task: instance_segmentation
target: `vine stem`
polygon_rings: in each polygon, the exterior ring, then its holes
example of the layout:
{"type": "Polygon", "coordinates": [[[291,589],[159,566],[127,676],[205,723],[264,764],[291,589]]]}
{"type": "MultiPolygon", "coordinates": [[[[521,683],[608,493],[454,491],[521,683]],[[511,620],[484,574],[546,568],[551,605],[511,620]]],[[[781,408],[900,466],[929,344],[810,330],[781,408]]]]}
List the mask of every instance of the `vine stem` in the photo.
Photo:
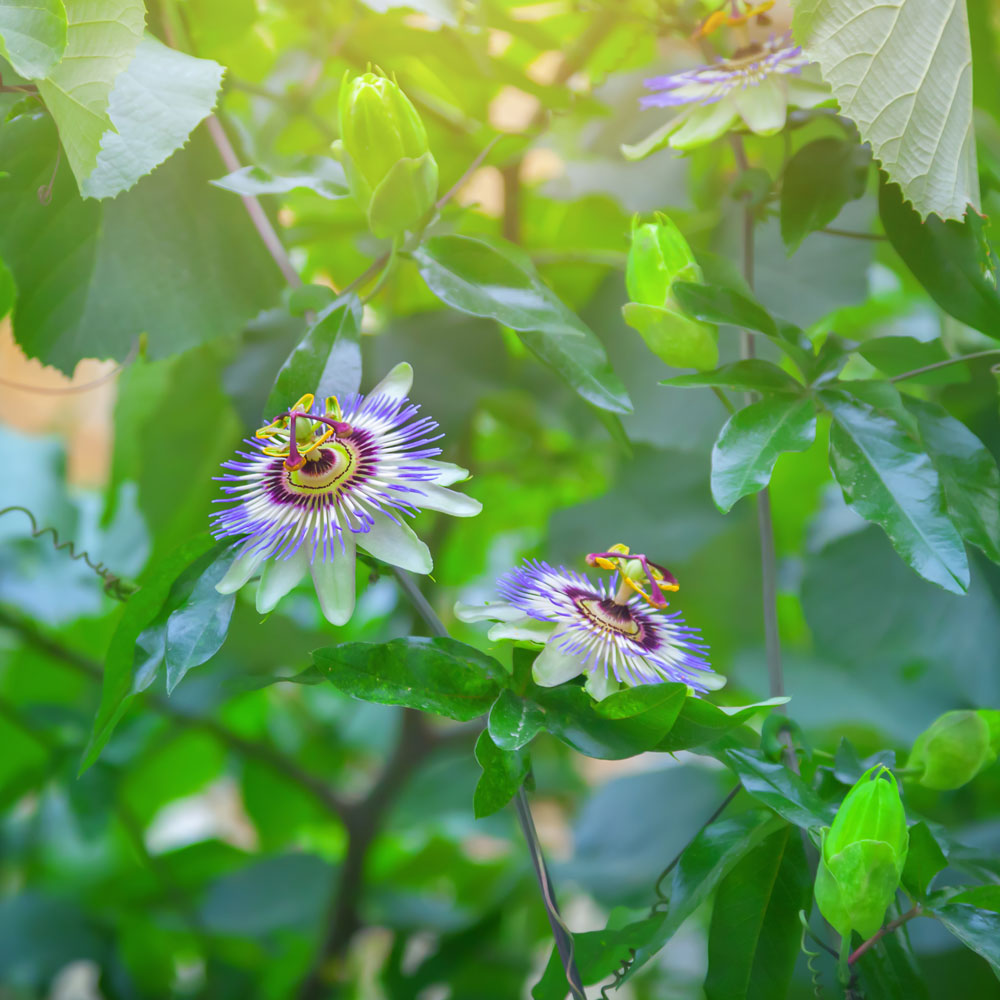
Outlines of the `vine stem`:
{"type": "Polygon", "coordinates": [[[889,382],[899,382],[929,372],[987,357],[1000,355],[1000,349],[988,349],[970,354],[947,359],[904,372],[889,378],[889,382]]]}
{"type": "MultiPolygon", "coordinates": [[[[545,862],[544,855],[531,814],[525,790],[523,784],[515,797],[515,805],[520,825],[528,846],[536,877],[556,944],[571,992],[576,1000],[587,1000],[574,959],[572,937],[561,916],[550,876],[545,862]]],[[[431,633],[439,637],[448,637],[448,630],[419,588],[411,575],[405,570],[393,568],[401,589],[431,633]]]]}
{"type": "MultiPolygon", "coordinates": [[[[761,554],[762,596],[766,654],[770,697],[784,696],[784,682],[777,614],[777,570],[770,489],[766,486],[757,494],[757,515],[761,554]]],[[[749,201],[745,200],[742,212],[742,266],[744,278],[752,290],[754,283],[754,213],[749,201]]],[[[738,134],[730,133],[734,152],[741,172],[750,169],[742,138],[738,134]]],[[[755,354],[753,336],[748,330],[741,330],[741,356],[745,359],[753,358],[755,354]]],[[[748,404],[754,400],[753,393],[747,393],[744,401],[748,404]]],[[[777,710],[784,711],[780,705],[777,710]]]]}
{"type": "Polygon", "coordinates": [[[884,937],[894,932],[910,920],[922,914],[921,904],[917,903],[908,911],[882,927],[870,938],[865,941],[847,957],[847,964],[852,966],[864,954],[884,937]]]}

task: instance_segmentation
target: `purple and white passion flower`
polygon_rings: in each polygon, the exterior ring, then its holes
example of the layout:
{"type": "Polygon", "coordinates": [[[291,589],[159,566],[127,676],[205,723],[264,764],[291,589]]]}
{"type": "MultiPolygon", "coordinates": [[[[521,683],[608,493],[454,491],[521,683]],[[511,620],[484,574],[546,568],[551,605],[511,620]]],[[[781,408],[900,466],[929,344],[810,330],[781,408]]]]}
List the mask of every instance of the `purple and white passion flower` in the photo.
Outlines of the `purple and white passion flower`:
{"type": "Polygon", "coordinates": [[[223,463],[222,489],[227,496],[215,502],[226,505],[212,515],[215,537],[242,536],[237,558],[216,589],[223,593],[235,592],[259,572],[256,608],[266,614],[310,572],[325,619],[336,625],[346,624],[354,610],[356,546],[387,563],[424,575],[432,570],[431,553],[404,520],[424,508],[460,516],[479,514],[481,503],[446,487],[468,477],[466,469],[434,459],[437,423],[426,417],[417,418],[418,407],[407,402],[414,372],[408,363],[397,365],[369,394],[327,399],[323,405],[315,404],[312,395],[303,396],[293,408],[259,430],[235,459],[223,463]]]}
{"type": "Polygon", "coordinates": [[[496,588],[502,600],[481,606],[456,605],[456,615],[463,621],[495,620],[488,634],[490,638],[529,641],[544,644],[533,665],[533,679],[541,686],[554,686],[585,673],[585,688],[597,701],[623,687],[679,681],[698,693],[720,688],[726,680],[711,670],[699,631],[686,625],[679,612],[667,613],[663,591],[678,589],[673,576],[641,555],[630,555],[627,546],[617,545],[607,552],[588,555],[589,565],[614,572],[609,579],[596,582],[575,571],[531,559],[499,578],[496,588]]]}

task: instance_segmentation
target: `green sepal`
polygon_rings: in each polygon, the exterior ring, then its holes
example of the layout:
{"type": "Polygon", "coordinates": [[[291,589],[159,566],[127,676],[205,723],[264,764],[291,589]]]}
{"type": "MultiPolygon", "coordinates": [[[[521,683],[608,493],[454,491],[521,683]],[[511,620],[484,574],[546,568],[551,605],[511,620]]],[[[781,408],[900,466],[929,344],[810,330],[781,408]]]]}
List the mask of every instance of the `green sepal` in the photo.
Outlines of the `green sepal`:
{"type": "Polygon", "coordinates": [[[397,161],[373,191],[368,209],[369,228],[374,235],[381,238],[395,238],[406,232],[420,229],[432,211],[437,197],[438,181],[438,166],[432,154],[428,152],[417,158],[403,158],[397,161]]]}
{"type": "Polygon", "coordinates": [[[622,312],[625,322],[640,333],[651,351],[667,364],[680,368],[694,368],[701,371],[707,371],[715,368],[718,362],[717,331],[714,326],[691,318],[673,308],[653,306],[630,302],[623,307],[622,312]]]}

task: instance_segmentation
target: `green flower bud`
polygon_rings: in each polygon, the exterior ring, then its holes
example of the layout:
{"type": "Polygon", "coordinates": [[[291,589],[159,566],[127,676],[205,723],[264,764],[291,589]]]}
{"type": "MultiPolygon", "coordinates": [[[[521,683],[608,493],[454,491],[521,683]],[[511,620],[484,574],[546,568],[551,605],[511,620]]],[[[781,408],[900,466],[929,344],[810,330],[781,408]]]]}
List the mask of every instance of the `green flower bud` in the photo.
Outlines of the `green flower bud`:
{"type": "Polygon", "coordinates": [[[348,181],[356,201],[368,213],[371,230],[379,237],[394,237],[419,225],[430,212],[436,199],[438,179],[437,164],[429,150],[426,130],[414,106],[394,81],[376,73],[367,72],[349,82],[345,76],[339,96],[340,141],[334,147],[343,162],[348,181]]]}
{"type": "Polygon", "coordinates": [[[954,790],[971,781],[978,773],[997,759],[997,745],[1000,741],[999,711],[950,711],[941,716],[916,739],[906,768],[920,771],[919,783],[934,790],[954,790]]]}
{"type": "Polygon", "coordinates": [[[842,936],[849,936],[854,929],[867,939],[878,930],[899,885],[908,849],[908,835],[905,814],[899,795],[895,777],[880,764],[863,775],[844,799],[830,828],[823,831],[822,854],[815,884],[815,897],[821,913],[842,936]]]}
{"type": "Polygon", "coordinates": [[[626,268],[626,284],[631,301],[623,309],[623,317],[626,323],[641,334],[650,350],[668,364],[676,367],[706,370],[714,368],[718,361],[716,326],[690,318],[678,307],[671,294],[671,285],[678,280],[699,282],[703,275],[689,246],[677,227],[667,216],[657,212],[654,222],[641,224],[633,218],[632,237],[626,268]]]}

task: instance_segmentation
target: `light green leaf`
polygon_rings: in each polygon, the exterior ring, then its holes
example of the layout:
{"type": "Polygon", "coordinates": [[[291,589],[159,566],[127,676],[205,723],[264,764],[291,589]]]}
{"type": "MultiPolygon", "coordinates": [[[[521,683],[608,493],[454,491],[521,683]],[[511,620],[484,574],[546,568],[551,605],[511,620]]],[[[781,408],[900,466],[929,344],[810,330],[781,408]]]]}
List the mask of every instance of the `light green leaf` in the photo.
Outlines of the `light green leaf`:
{"type": "Polygon", "coordinates": [[[44,80],[38,80],[39,91],[58,127],[60,139],[77,182],[81,185],[95,168],[104,133],[114,128],[108,113],[109,98],[116,78],[130,63],[142,38],[145,16],[143,0],[65,0],[68,28],[65,55],[44,80]]]}
{"type": "Polygon", "coordinates": [[[434,237],[424,242],[413,254],[421,274],[431,291],[444,303],[467,314],[491,318],[517,331],[525,345],[575,390],[583,398],[597,407],[615,413],[629,413],[633,407],[623,386],[609,366],[604,347],[590,329],[544,284],[528,257],[514,245],[502,241],[454,235],[434,237]]]}
{"type": "Polygon", "coordinates": [[[748,359],[724,365],[708,372],[676,376],[661,381],[661,385],[676,387],[702,387],[721,386],[748,391],[769,392],[802,392],[802,385],[782,369],[770,362],[759,359],[748,359]]]}
{"type": "Polygon", "coordinates": [[[517,792],[527,775],[530,767],[530,757],[526,749],[509,750],[498,748],[485,729],[480,733],[474,749],[476,759],[483,770],[474,793],[474,815],[479,818],[495,813],[509,802],[517,792]]]}
{"type": "Polygon", "coordinates": [[[825,390],[819,395],[833,418],[830,440],[830,465],[849,505],[865,518],[882,526],[897,552],[919,575],[954,593],[965,593],[969,582],[969,567],[960,535],[944,510],[944,500],[939,475],[922,445],[893,419],[860,399],[854,399],[842,390],[825,390]]]}
{"type": "Polygon", "coordinates": [[[82,357],[126,358],[141,333],[147,334],[149,357],[160,358],[236,332],[277,299],[281,276],[254,232],[241,203],[205,183],[217,169],[217,157],[204,136],[196,135],[188,147],[138,184],[134,190],[103,203],[80,198],[64,163],[56,174],[51,203],[41,205],[35,193],[51,179],[57,140],[49,118],[23,115],[0,128],[0,161],[11,176],[0,179],[0,254],[12,272],[19,292],[12,321],[16,338],[28,354],[69,373],[82,357]]]}
{"type": "Polygon", "coordinates": [[[741,497],[755,493],[767,486],[777,459],[784,452],[799,452],[807,450],[814,441],[816,434],[816,414],[813,399],[778,396],[772,396],[753,403],[736,412],[727,422],[713,448],[711,482],[713,498],[721,510],[728,511],[741,497]]]}
{"type": "Polygon", "coordinates": [[[67,44],[67,14],[62,0],[0,0],[0,56],[7,59],[17,74],[29,79],[43,78],[53,69],[62,57],[67,44]]]}
{"type": "Polygon", "coordinates": [[[349,193],[343,167],[339,162],[331,158],[314,157],[310,159],[297,170],[279,175],[259,166],[245,166],[223,177],[210,182],[215,186],[242,196],[255,196],[269,194],[284,194],[297,189],[308,189],[331,201],[346,197],[349,193]]]}
{"type": "Polygon", "coordinates": [[[167,47],[148,34],[140,43],[130,64],[115,80],[107,108],[114,128],[104,133],[94,170],[79,186],[84,197],[99,198],[113,197],[130,188],[185,143],[193,130],[213,109],[222,80],[223,68],[214,61],[196,58],[167,47]]]}
{"type": "Polygon", "coordinates": [[[962,219],[968,204],[980,208],[972,114],[972,61],[965,0],[796,0],[793,28],[806,53],[818,62],[823,77],[831,86],[845,116],[856,122],[863,140],[870,143],[875,156],[923,218],[933,211],[945,219],[962,219]]]}

